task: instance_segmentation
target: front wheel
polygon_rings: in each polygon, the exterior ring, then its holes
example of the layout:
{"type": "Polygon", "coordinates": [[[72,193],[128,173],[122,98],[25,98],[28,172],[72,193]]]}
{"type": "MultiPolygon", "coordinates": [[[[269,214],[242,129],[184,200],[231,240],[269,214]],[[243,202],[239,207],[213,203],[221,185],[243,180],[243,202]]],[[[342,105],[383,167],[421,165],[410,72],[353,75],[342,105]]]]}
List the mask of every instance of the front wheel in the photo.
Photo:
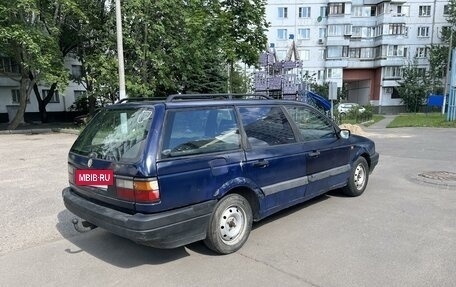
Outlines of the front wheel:
{"type": "Polygon", "coordinates": [[[349,196],[355,197],[361,195],[364,191],[367,185],[369,176],[369,167],[367,162],[364,157],[359,157],[355,162],[349,177],[347,186],[342,189],[343,193],[349,196]]]}
{"type": "Polygon", "coordinates": [[[218,202],[215,208],[209,223],[207,234],[205,241],[206,246],[216,252],[223,254],[227,254],[232,253],[240,249],[246,241],[250,233],[253,219],[252,210],[249,203],[246,198],[238,194],[229,194],[218,202]]]}

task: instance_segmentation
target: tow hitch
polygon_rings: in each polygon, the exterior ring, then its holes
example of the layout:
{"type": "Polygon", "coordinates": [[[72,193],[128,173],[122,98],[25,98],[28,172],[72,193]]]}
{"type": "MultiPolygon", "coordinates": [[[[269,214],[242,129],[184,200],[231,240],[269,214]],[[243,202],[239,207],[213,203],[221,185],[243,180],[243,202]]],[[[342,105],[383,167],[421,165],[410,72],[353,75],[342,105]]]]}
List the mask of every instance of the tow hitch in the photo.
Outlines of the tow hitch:
{"type": "Polygon", "coordinates": [[[84,233],[96,228],[98,227],[87,221],[83,220],[82,220],[80,225],[79,223],[79,219],[75,218],[73,218],[72,222],[75,229],[77,231],[81,233],[84,233]]]}

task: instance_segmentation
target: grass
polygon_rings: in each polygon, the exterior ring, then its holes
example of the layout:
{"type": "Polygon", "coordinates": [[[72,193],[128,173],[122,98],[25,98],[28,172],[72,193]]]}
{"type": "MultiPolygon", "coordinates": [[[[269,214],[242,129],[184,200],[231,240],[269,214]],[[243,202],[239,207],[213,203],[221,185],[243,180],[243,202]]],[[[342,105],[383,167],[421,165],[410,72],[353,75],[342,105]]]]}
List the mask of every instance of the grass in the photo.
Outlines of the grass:
{"type": "Polygon", "coordinates": [[[439,113],[430,113],[426,114],[420,113],[414,114],[402,114],[398,116],[387,126],[388,128],[409,127],[428,127],[451,128],[456,128],[456,121],[450,122],[446,121],[446,116],[439,113]]]}
{"type": "MultiPolygon", "coordinates": [[[[373,115],[371,120],[368,121],[363,123],[364,126],[369,126],[375,123],[380,121],[380,120],[384,119],[384,116],[380,115],[373,115]]],[[[360,124],[354,119],[350,119],[344,118],[341,123],[344,124],[360,124]]]]}

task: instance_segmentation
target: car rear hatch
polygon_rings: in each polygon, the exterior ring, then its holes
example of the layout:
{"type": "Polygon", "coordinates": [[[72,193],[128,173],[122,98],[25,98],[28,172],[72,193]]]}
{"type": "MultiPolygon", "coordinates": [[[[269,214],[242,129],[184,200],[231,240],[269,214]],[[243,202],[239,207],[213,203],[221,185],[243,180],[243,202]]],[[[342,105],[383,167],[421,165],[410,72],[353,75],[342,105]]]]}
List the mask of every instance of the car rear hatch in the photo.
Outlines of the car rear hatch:
{"type": "Polygon", "coordinates": [[[135,213],[137,203],[146,204],[157,204],[160,200],[158,185],[155,175],[154,163],[149,161],[153,158],[149,157],[147,151],[150,145],[150,141],[153,137],[152,128],[154,120],[155,110],[152,106],[120,104],[111,106],[99,112],[82,132],[73,145],[70,151],[68,161],[68,170],[70,186],[74,192],[90,201],[119,210],[130,213],[135,213]]]}

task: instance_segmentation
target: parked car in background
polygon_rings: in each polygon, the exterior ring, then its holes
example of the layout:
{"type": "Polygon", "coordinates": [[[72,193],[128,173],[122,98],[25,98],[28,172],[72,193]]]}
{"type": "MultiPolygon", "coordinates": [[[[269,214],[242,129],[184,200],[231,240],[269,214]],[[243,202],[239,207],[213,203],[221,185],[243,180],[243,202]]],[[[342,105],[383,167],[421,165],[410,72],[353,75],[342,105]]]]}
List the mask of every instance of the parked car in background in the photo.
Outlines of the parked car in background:
{"type": "Polygon", "coordinates": [[[365,108],[362,106],[356,103],[340,103],[337,107],[337,109],[338,113],[342,116],[344,116],[348,113],[353,109],[357,109],[359,113],[363,113],[365,112],[365,108]]]}
{"type": "MultiPolygon", "coordinates": [[[[202,239],[210,249],[222,254],[234,253],[246,242],[254,221],[258,221],[278,211],[336,189],[349,196],[359,196],[365,191],[370,174],[378,163],[379,157],[373,141],[367,138],[350,134],[349,130],[340,129],[332,120],[311,106],[297,101],[272,99],[262,95],[173,95],[164,100],[137,101],[128,99],[104,108],[91,120],[72,146],[68,156],[69,186],[62,191],[66,208],[84,220],[81,226],[93,228],[98,226],[115,234],[145,245],[161,248],[176,248],[202,239]]],[[[75,227],[80,227],[75,219],[75,227]]]]}

